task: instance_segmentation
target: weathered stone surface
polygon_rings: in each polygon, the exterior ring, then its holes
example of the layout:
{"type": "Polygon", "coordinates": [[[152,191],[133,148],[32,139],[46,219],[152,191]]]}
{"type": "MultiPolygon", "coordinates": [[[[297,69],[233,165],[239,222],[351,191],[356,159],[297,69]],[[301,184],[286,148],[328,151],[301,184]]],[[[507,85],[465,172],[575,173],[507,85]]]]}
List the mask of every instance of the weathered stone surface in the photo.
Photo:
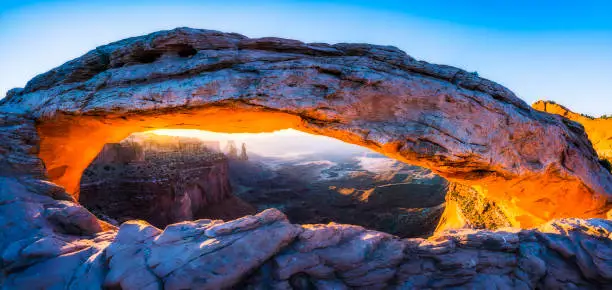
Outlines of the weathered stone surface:
{"type": "MultiPolygon", "coordinates": [[[[526,227],[536,225],[557,217],[603,217],[609,208],[612,194],[612,175],[601,166],[583,130],[551,115],[535,111],[504,87],[456,68],[417,61],[394,47],[359,44],[307,44],[297,41],[272,38],[250,39],[240,35],[184,28],[124,40],[99,47],[83,56],[36,77],[21,90],[13,90],[2,102],[1,111],[17,113],[37,120],[38,140],[33,133],[30,147],[40,144],[40,156],[49,171],[55,173],[51,180],[74,194],[82,172],[105,143],[117,142],[133,132],[154,128],[189,128],[231,132],[262,132],[284,128],[293,128],[312,133],[326,135],[367,147],[397,159],[429,168],[452,181],[484,187],[488,198],[502,205],[513,225],[526,227]]],[[[27,164],[36,160],[22,157],[18,163],[27,164]]]]}
{"type": "Polygon", "coordinates": [[[485,229],[494,229],[512,226],[512,221],[501,204],[493,201],[486,197],[486,192],[483,192],[482,187],[476,186],[467,186],[456,183],[449,184],[447,193],[445,197],[446,203],[446,207],[442,216],[437,225],[436,231],[441,231],[449,229],[460,228],[485,229]]]}
{"type": "Polygon", "coordinates": [[[0,287],[4,289],[74,289],[112,287],[127,289],[171,289],[275,286],[280,289],[315,287],[334,289],[354,288],[436,288],[603,289],[612,287],[612,221],[600,219],[564,219],[548,222],[535,229],[498,231],[460,230],[442,232],[427,239],[399,239],[390,235],[347,225],[292,226],[279,211],[271,210],[230,222],[202,220],[172,225],[163,231],[141,221],[126,222],[118,229],[96,222],[95,217],[68,197],[61,187],[73,193],[81,173],[105,143],[120,141],[130,133],[148,128],[175,127],[258,132],[288,127],[330,136],[368,147],[399,159],[424,165],[457,182],[485,185],[487,196],[501,203],[522,227],[560,216],[601,216],[608,208],[612,176],[598,163],[596,155],[580,126],[533,110],[501,86],[455,68],[418,62],[395,48],[357,44],[322,45],[275,39],[248,39],[240,35],[190,29],[179,29],[121,41],[102,47],[32,80],[24,89],[11,90],[0,106],[0,287]],[[46,176],[51,171],[62,173],[50,183],[46,176]],[[282,269],[277,265],[291,265],[292,269],[282,269]]]}
{"type": "Polygon", "coordinates": [[[49,235],[36,239],[18,241],[6,247],[1,256],[2,274],[0,278],[2,289],[37,289],[41,288],[70,289],[117,287],[124,289],[158,289],[162,287],[169,289],[218,289],[234,285],[291,242],[300,231],[300,226],[291,225],[279,211],[272,209],[250,218],[258,220],[256,224],[247,224],[237,221],[225,223],[219,221],[201,220],[173,225],[163,232],[143,221],[132,221],[124,223],[119,229],[87,237],[83,236],[49,235]],[[208,230],[215,232],[215,237],[208,237],[208,230]],[[213,228],[226,229],[221,231],[213,228]]]}
{"type": "MultiPolygon", "coordinates": [[[[504,209],[494,201],[487,199],[483,193],[483,188],[476,186],[472,187],[453,183],[449,188],[446,198],[446,211],[439,224],[437,230],[443,230],[455,227],[484,228],[496,228],[510,225],[510,220],[504,213],[504,209]]],[[[541,100],[532,104],[532,107],[537,110],[559,115],[576,122],[583,126],[586,133],[594,148],[598,154],[600,159],[600,163],[605,164],[607,159],[608,169],[612,171],[610,166],[612,159],[612,118],[605,116],[598,118],[576,113],[565,107],[552,101],[545,101],[541,100]]],[[[565,120],[569,127],[574,127],[578,125],[565,120]]],[[[612,216],[612,210],[609,210],[607,216],[609,220],[612,216]]]]}
{"type": "Polygon", "coordinates": [[[381,233],[373,232],[358,227],[342,225],[306,225],[295,241],[243,283],[255,289],[264,285],[283,285],[280,289],[302,289],[314,286],[324,289],[346,289],[353,287],[368,289],[385,289],[390,286],[397,289],[420,289],[456,287],[460,289],[564,289],[573,287],[598,289],[612,286],[610,278],[610,258],[608,254],[611,245],[612,221],[596,219],[587,220],[567,219],[552,222],[534,230],[521,230],[491,231],[464,229],[441,232],[427,239],[401,239],[381,233]]]}
{"type": "Polygon", "coordinates": [[[280,289],[301,289],[312,286],[324,289],[348,289],[352,287],[368,289],[383,289],[389,286],[400,289],[457,287],[469,289],[489,289],[494,285],[500,288],[590,288],[597,289],[612,287],[612,221],[600,219],[569,219],[554,221],[534,230],[508,230],[492,231],[467,229],[442,232],[427,239],[402,239],[383,233],[370,231],[358,226],[333,224],[296,226],[289,223],[281,212],[273,209],[225,223],[218,220],[200,220],[170,225],[162,231],[142,221],[126,222],[118,229],[91,234],[66,230],[66,226],[54,226],[44,211],[44,206],[66,203],[30,192],[13,179],[5,177],[3,189],[9,188],[18,201],[1,205],[2,244],[0,281],[3,289],[45,288],[70,289],[117,287],[124,289],[182,289],[189,288],[214,289],[237,286],[255,289],[272,285],[280,289]]]}
{"type": "Polygon", "coordinates": [[[609,115],[598,118],[573,112],[567,108],[561,105],[551,101],[541,101],[534,102],[532,106],[534,109],[553,114],[557,114],[576,122],[580,123],[583,127],[595,149],[601,158],[605,158],[612,163],[612,117],[609,115]]]}

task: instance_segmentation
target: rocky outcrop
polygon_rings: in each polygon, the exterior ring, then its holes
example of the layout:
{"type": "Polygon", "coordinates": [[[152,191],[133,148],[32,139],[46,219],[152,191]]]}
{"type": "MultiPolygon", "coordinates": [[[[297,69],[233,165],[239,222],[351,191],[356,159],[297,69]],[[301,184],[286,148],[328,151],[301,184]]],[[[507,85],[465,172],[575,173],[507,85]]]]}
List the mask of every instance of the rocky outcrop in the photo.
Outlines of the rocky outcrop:
{"type": "Polygon", "coordinates": [[[291,244],[272,259],[247,281],[249,285],[274,285],[282,289],[349,289],[353,288],[372,289],[419,289],[439,289],[453,287],[457,289],[540,289],[597,288],[610,286],[610,262],[609,252],[612,223],[602,220],[585,221],[569,219],[544,225],[537,231],[531,230],[494,232],[467,230],[448,231],[427,239],[410,239],[400,240],[384,233],[368,231],[356,226],[345,226],[332,224],[303,226],[301,232],[291,244]]]}
{"type": "Polygon", "coordinates": [[[228,174],[228,159],[221,153],[211,151],[199,143],[189,144],[184,139],[180,146],[194,145],[193,148],[159,148],[162,142],[131,142],[127,144],[106,144],[100,153],[84,172],[80,183],[79,202],[100,217],[120,223],[132,219],[141,219],[162,228],[169,224],[199,218],[216,218],[235,219],[247,214],[254,214],[254,209],[233,196],[228,174]],[[226,213],[217,217],[209,208],[224,206],[226,213]],[[160,145],[153,149],[149,148],[155,144],[160,145]]]}
{"type": "Polygon", "coordinates": [[[108,288],[139,289],[218,289],[233,287],[252,289],[271,287],[275,289],[384,289],[388,287],[400,289],[446,288],[455,287],[466,289],[552,289],[585,288],[600,289],[612,286],[611,249],[612,222],[598,219],[585,220],[567,219],[544,225],[539,230],[501,231],[497,232],[466,230],[449,231],[426,239],[400,239],[385,233],[369,231],[357,226],[332,224],[299,226],[290,224],[279,210],[269,209],[259,214],[228,222],[201,220],[170,225],[163,232],[143,221],[125,222],[119,229],[95,234],[86,238],[56,234],[14,241],[7,244],[2,253],[2,288],[7,289],[55,288],[59,289],[108,288]]]}
{"type": "Polygon", "coordinates": [[[507,227],[511,227],[511,219],[505,214],[506,210],[497,203],[486,198],[485,193],[477,188],[463,185],[457,183],[453,183],[448,186],[448,190],[445,197],[446,202],[445,204],[446,208],[436,227],[436,232],[440,232],[445,230],[461,228],[482,229],[494,229],[507,227]]]}
{"type": "Polygon", "coordinates": [[[240,35],[197,29],[181,28],[124,40],[97,48],[80,57],[33,79],[22,89],[11,90],[2,102],[1,111],[24,115],[36,120],[40,147],[39,156],[50,171],[63,173],[50,179],[75,194],[81,174],[105,143],[117,142],[133,132],[154,128],[187,128],[226,132],[265,132],[277,129],[290,128],[328,136],[367,147],[399,160],[430,168],[447,179],[467,185],[486,187],[487,197],[504,205],[513,225],[526,227],[539,224],[556,217],[602,217],[609,207],[612,193],[612,175],[598,163],[597,157],[581,128],[551,115],[534,110],[504,87],[456,68],[418,61],[394,47],[359,44],[306,44],[298,41],[273,38],[250,39],[240,35]]]}
{"type": "Polygon", "coordinates": [[[551,101],[541,101],[534,102],[532,106],[534,109],[553,114],[557,114],[569,119],[577,122],[582,125],[599,156],[612,162],[612,118],[607,116],[599,118],[595,118],[590,116],[576,113],[561,105],[551,101]]]}
{"type": "Polygon", "coordinates": [[[599,216],[608,208],[612,176],[601,166],[581,127],[568,120],[533,110],[502,86],[455,68],[419,62],[395,48],[360,44],[306,44],[296,41],[271,38],[249,39],[241,35],[190,29],[177,29],[129,39],[104,46],[30,81],[25,88],[11,90],[0,105],[0,286],[5,289],[59,289],[106,288],[141,289],[228,288],[234,285],[273,282],[279,287],[355,287],[440,288],[453,286],[469,288],[612,288],[611,221],[600,219],[565,219],[544,223],[547,219],[564,216],[599,216]],[[464,230],[444,232],[428,239],[401,239],[353,226],[331,225],[295,226],[278,211],[270,210],[229,222],[202,220],[171,225],[163,231],[140,221],[125,222],[118,229],[103,223],[73,200],[80,174],[106,143],[117,142],[136,130],[167,127],[198,128],[229,132],[259,132],[291,127],[360,144],[399,159],[430,167],[443,175],[463,184],[477,183],[487,187],[487,196],[503,204],[521,226],[542,223],[537,229],[508,231],[464,230]],[[58,173],[49,181],[47,173],[58,173]]]}

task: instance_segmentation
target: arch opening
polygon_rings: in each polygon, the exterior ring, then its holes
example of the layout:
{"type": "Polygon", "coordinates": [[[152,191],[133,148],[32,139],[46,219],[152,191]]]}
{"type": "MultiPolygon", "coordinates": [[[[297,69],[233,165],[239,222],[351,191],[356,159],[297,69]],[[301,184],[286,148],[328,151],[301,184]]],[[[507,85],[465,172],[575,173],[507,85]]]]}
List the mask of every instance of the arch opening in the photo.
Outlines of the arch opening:
{"type": "MultiPolygon", "coordinates": [[[[150,111],[131,114],[78,115],[60,114],[49,120],[42,120],[37,127],[41,140],[39,156],[45,163],[50,180],[64,187],[79,201],[79,184],[83,172],[107,143],[118,143],[133,133],[158,129],[193,129],[229,133],[264,133],[287,129],[292,129],[311,134],[328,136],[348,143],[355,144],[400,161],[432,169],[452,182],[452,194],[447,197],[445,212],[438,226],[438,230],[467,226],[495,228],[499,226],[510,226],[529,227],[548,221],[551,212],[530,211],[544,203],[552,204],[550,200],[542,199],[536,201],[528,197],[521,201],[518,196],[495,195],[495,181],[500,178],[494,175],[476,174],[472,171],[449,176],[432,162],[431,155],[421,159],[418,153],[402,151],[402,144],[395,142],[377,143],[364,139],[358,130],[322,126],[308,117],[255,106],[249,106],[239,102],[208,106],[150,111]],[[489,223],[482,219],[489,214],[492,208],[495,222],[489,223]]],[[[427,146],[423,154],[431,154],[427,146]]],[[[569,216],[573,213],[562,213],[569,216]]]]}
{"type": "Polygon", "coordinates": [[[309,134],[290,129],[267,133],[234,133],[227,134],[196,130],[157,130],[132,134],[119,143],[107,143],[83,173],[79,187],[79,202],[103,220],[115,225],[133,219],[143,219],[160,228],[172,223],[203,218],[229,220],[275,208],[284,212],[293,224],[314,224],[334,222],[342,224],[353,224],[403,237],[419,237],[432,235],[444,210],[444,198],[448,184],[446,180],[427,169],[402,163],[365,148],[346,143],[333,138],[309,134]]]}
{"type": "Polygon", "coordinates": [[[272,38],[250,39],[240,35],[185,28],[178,28],[103,46],[34,79],[23,89],[12,90],[2,105],[12,112],[21,112],[36,120],[41,140],[39,156],[44,162],[50,179],[78,198],[78,183],[82,172],[106,143],[118,142],[134,132],[156,129],[199,129],[220,132],[266,132],[290,128],[318,135],[324,135],[368,148],[397,160],[429,168],[449,180],[465,186],[467,191],[483,196],[499,205],[513,226],[532,227],[555,218],[570,217],[604,217],[611,207],[612,175],[598,162],[596,155],[582,128],[570,122],[532,109],[505,87],[457,68],[418,61],[397,48],[362,44],[307,44],[298,41],[272,38]]]}

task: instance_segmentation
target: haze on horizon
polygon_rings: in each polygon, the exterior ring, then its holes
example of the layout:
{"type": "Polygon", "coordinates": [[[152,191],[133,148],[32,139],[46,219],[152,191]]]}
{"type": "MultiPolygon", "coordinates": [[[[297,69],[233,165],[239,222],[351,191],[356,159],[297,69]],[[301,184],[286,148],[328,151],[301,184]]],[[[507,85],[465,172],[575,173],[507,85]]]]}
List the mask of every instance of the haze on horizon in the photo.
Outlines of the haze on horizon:
{"type": "Polygon", "coordinates": [[[612,3],[605,1],[572,2],[568,1],[422,1],[406,4],[406,1],[297,1],[240,1],[230,0],[221,2],[188,0],[164,1],[109,1],[41,0],[5,0],[0,3],[0,99],[11,87],[24,87],[28,80],[96,47],[128,37],[184,26],[240,33],[250,37],[275,36],[296,39],[307,42],[362,42],[396,46],[417,59],[460,67],[506,86],[528,103],[541,99],[553,100],[577,112],[596,116],[612,113],[612,93],[609,86],[612,75],[612,3]]]}
{"type": "Polygon", "coordinates": [[[374,152],[364,147],[344,142],[334,138],[320,135],[314,135],[291,129],[280,130],[268,133],[222,133],[193,129],[157,129],[149,132],[159,135],[178,136],[197,138],[204,141],[219,141],[221,150],[224,150],[229,140],[235,141],[237,146],[241,147],[241,143],[245,143],[247,148],[247,153],[253,153],[265,157],[285,158],[289,159],[322,154],[341,157],[363,155],[374,152]]]}

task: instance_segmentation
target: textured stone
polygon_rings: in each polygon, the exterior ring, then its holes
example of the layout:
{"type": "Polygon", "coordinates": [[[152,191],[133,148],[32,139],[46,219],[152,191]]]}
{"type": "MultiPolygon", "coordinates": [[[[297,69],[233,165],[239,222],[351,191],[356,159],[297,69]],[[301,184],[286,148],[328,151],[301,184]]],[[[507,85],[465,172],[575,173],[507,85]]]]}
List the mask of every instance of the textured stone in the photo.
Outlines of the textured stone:
{"type": "Polygon", "coordinates": [[[24,89],[11,90],[0,105],[0,166],[0,284],[2,289],[71,289],[117,287],[124,289],[185,288],[209,289],[268,286],[284,289],[314,287],[333,289],[423,288],[452,287],[472,289],[508,288],[529,289],[604,289],[612,287],[610,268],[612,221],[601,219],[547,219],[572,216],[604,216],[609,206],[611,176],[600,164],[582,128],[573,122],[533,110],[504,87],[455,68],[417,61],[395,48],[362,44],[323,45],[276,39],[248,39],[241,35],[183,28],[125,40],[104,46],[30,81],[24,89]],[[172,225],[163,231],[141,221],[130,221],[116,228],[93,223],[93,215],[65,197],[74,190],[81,172],[106,143],[119,141],[132,132],[154,127],[189,127],[215,129],[219,131],[263,132],[288,126],[370,147],[400,160],[416,162],[458,182],[486,187],[482,192],[506,209],[510,220],[523,226],[541,224],[535,229],[493,231],[481,230],[442,231],[427,239],[404,239],[354,226],[337,224],[300,226],[290,224],[281,212],[273,209],[229,222],[202,220],[172,225]],[[301,273],[279,273],[271,261],[292,256],[316,256],[301,273]],[[48,180],[49,171],[62,174],[48,180]]]}
{"type": "Polygon", "coordinates": [[[115,224],[132,219],[142,219],[158,227],[162,228],[172,223],[201,218],[220,219],[233,219],[256,212],[252,207],[233,195],[228,174],[228,161],[224,154],[204,147],[205,143],[196,138],[162,136],[151,134],[132,135],[125,141],[119,144],[105,144],[102,150],[84,172],[80,182],[79,193],[79,203],[91,210],[98,216],[115,224]]]}
{"type": "Polygon", "coordinates": [[[456,183],[449,184],[447,193],[445,197],[446,202],[444,212],[437,225],[436,231],[441,231],[456,228],[497,229],[511,226],[513,222],[510,216],[512,215],[503,208],[503,203],[498,203],[489,199],[479,186],[467,186],[456,183]]]}
{"type": "Polygon", "coordinates": [[[610,162],[612,162],[612,119],[610,115],[597,118],[590,116],[576,113],[561,105],[551,101],[538,101],[532,104],[533,108],[541,111],[559,115],[576,122],[583,126],[583,127],[595,149],[601,158],[606,159],[610,162]]]}
{"type": "MultiPolygon", "coordinates": [[[[367,147],[399,160],[430,168],[449,180],[482,187],[486,197],[499,204],[513,226],[529,227],[560,217],[604,217],[610,206],[612,191],[612,175],[597,162],[597,157],[582,129],[553,116],[533,110],[506,88],[456,68],[418,61],[393,47],[358,44],[322,45],[275,38],[254,39],[214,31],[181,28],[124,40],[99,47],[83,56],[36,77],[22,90],[14,90],[3,100],[0,111],[19,113],[37,121],[38,138],[32,138],[28,146],[20,146],[27,152],[40,141],[39,155],[49,170],[58,173],[50,179],[74,194],[82,172],[105,143],[117,142],[133,132],[153,128],[187,128],[231,132],[262,132],[290,127],[307,132],[326,135],[367,147]]],[[[34,165],[34,159],[21,155],[9,154],[13,163],[34,165]]]]}

